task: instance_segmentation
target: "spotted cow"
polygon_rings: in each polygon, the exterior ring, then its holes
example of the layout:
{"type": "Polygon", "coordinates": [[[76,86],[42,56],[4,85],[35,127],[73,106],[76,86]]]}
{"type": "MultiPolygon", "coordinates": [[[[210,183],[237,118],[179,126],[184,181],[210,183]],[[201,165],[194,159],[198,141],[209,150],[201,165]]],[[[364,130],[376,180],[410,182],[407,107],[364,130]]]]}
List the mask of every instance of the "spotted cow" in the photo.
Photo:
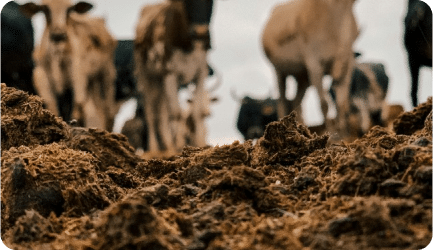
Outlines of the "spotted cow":
{"type": "Polygon", "coordinates": [[[204,87],[204,81],[208,74],[206,41],[199,39],[193,39],[189,30],[194,29],[196,34],[207,33],[209,28],[207,24],[195,25],[190,25],[182,1],[166,1],[161,3],[143,6],[136,29],[136,36],[134,42],[135,75],[137,82],[137,89],[143,98],[143,108],[148,130],[148,143],[149,151],[169,150],[179,151],[184,145],[184,138],[181,124],[185,122],[182,118],[182,110],[179,103],[178,91],[181,86],[192,82],[196,85],[192,100],[192,118],[196,132],[192,144],[199,147],[206,145],[204,115],[206,108],[203,103],[204,87]],[[161,138],[160,143],[157,138],[161,138]]]}
{"type": "Polygon", "coordinates": [[[38,93],[43,98],[48,109],[52,111],[55,115],[62,116],[65,120],[76,119],[80,125],[91,127],[98,127],[111,130],[116,112],[114,85],[116,74],[114,63],[114,53],[116,46],[116,42],[108,31],[102,18],[92,17],[86,14],[93,6],[86,2],[80,2],[73,4],[71,0],[42,0],[40,4],[30,2],[22,5],[21,9],[29,18],[39,12],[44,13],[46,20],[46,26],[39,44],[35,49],[33,56],[35,67],[33,74],[34,83],[38,93]],[[64,98],[70,96],[70,100],[64,98]]]}

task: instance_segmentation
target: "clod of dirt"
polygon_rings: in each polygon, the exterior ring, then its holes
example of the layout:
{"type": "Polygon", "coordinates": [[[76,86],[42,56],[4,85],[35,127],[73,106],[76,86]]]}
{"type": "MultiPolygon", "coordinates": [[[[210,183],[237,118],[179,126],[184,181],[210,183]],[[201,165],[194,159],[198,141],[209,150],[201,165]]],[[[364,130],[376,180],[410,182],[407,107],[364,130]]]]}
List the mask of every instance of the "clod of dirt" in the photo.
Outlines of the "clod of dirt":
{"type": "Polygon", "coordinates": [[[36,96],[27,94],[26,92],[9,87],[2,83],[1,86],[1,146],[2,150],[7,150],[12,147],[49,144],[55,142],[68,138],[68,132],[66,123],[59,118],[54,116],[51,112],[43,108],[42,98],[36,96]]]}
{"type": "Polygon", "coordinates": [[[424,130],[425,130],[426,135],[432,135],[432,131],[433,119],[432,114],[433,112],[431,111],[427,117],[426,117],[424,130]]]}
{"type": "Polygon", "coordinates": [[[308,155],[314,151],[325,147],[329,138],[328,134],[318,136],[315,134],[311,134],[306,126],[298,123],[296,117],[296,113],[292,112],[290,115],[283,118],[279,121],[268,124],[265,129],[264,136],[259,139],[253,151],[253,164],[256,165],[278,164],[285,165],[290,165],[303,157],[308,155]]]}
{"type": "Polygon", "coordinates": [[[127,197],[127,198],[109,207],[104,213],[96,224],[95,229],[95,235],[92,240],[92,249],[159,249],[163,250],[180,249],[185,248],[185,244],[178,236],[179,232],[158,215],[154,208],[147,204],[146,200],[137,195],[127,197]]]}
{"type": "MultiPolygon", "coordinates": [[[[429,129],[431,135],[431,124],[429,125],[430,129],[425,124],[427,116],[432,112],[432,96],[426,102],[421,104],[413,109],[412,111],[403,113],[394,121],[393,126],[394,131],[398,134],[403,134],[408,135],[412,134],[417,130],[419,130],[426,126],[427,130],[429,129]]],[[[431,122],[431,114],[429,120],[431,122]]]]}
{"type": "Polygon", "coordinates": [[[359,221],[353,218],[349,217],[344,217],[342,218],[338,218],[331,221],[330,222],[328,228],[329,226],[329,231],[332,236],[337,237],[338,237],[343,234],[351,233],[360,234],[362,233],[362,229],[359,221]]]}
{"type": "MultiPolygon", "coordinates": [[[[37,212],[33,210],[27,210],[24,216],[20,217],[16,224],[12,233],[12,241],[15,243],[28,243],[35,241],[38,241],[42,243],[47,243],[55,239],[56,235],[61,232],[63,228],[57,220],[56,216],[53,215],[48,218],[43,217],[37,212]]],[[[32,246],[29,244],[29,249],[32,246]]]]}
{"type": "Polygon", "coordinates": [[[226,202],[231,199],[235,205],[238,201],[251,200],[253,207],[259,211],[264,211],[278,206],[278,194],[266,187],[270,184],[265,179],[265,177],[261,171],[244,166],[235,166],[230,169],[226,169],[215,172],[207,178],[206,183],[208,183],[207,189],[198,196],[209,197],[216,199],[222,196],[226,202]]]}
{"type": "MultiPolygon", "coordinates": [[[[70,215],[80,216],[96,208],[102,209],[121,196],[122,192],[110,179],[107,175],[98,172],[98,161],[91,154],[67,148],[64,144],[53,143],[48,145],[41,145],[30,148],[23,146],[6,151],[2,151],[2,201],[5,205],[4,217],[11,226],[19,216],[23,215],[25,210],[33,209],[46,218],[52,211],[58,216],[65,212],[70,215]]],[[[3,225],[3,229],[8,228],[3,225]]]]}
{"type": "Polygon", "coordinates": [[[6,217],[9,223],[13,224],[18,217],[24,214],[26,209],[34,209],[46,217],[53,211],[58,217],[63,211],[64,199],[60,189],[59,183],[55,182],[52,182],[45,186],[36,185],[35,177],[26,169],[24,161],[19,158],[15,158],[15,161],[6,165],[12,172],[10,176],[10,182],[5,183],[4,195],[8,204],[6,208],[6,217]]]}
{"type": "Polygon", "coordinates": [[[100,165],[104,168],[111,166],[122,168],[134,168],[140,160],[138,156],[136,155],[133,147],[127,142],[127,138],[123,134],[110,133],[102,129],[96,128],[84,128],[79,127],[70,129],[71,138],[65,143],[71,148],[91,153],[102,163],[100,165]]]}

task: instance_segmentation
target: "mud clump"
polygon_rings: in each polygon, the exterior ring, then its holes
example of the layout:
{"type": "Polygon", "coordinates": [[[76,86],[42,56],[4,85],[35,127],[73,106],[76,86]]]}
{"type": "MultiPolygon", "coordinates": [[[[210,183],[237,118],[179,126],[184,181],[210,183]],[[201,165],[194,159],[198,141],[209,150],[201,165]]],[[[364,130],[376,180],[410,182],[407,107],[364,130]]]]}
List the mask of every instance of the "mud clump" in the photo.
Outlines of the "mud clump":
{"type": "Polygon", "coordinates": [[[139,196],[131,196],[111,206],[105,211],[100,220],[96,222],[95,231],[96,234],[92,240],[93,249],[167,249],[180,249],[184,247],[184,243],[177,234],[179,232],[166,222],[162,217],[158,215],[155,209],[151,206],[146,204],[146,200],[139,196]]]}
{"type": "MultiPolygon", "coordinates": [[[[416,131],[421,129],[426,126],[425,122],[427,117],[431,112],[432,110],[432,97],[429,97],[426,103],[423,103],[413,109],[413,111],[402,113],[396,120],[393,124],[394,130],[397,134],[403,134],[408,135],[412,134],[416,131]]],[[[431,133],[431,124],[429,127],[431,133]]],[[[428,127],[425,128],[428,129],[428,127]]]]}
{"type": "Polygon", "coordinates": [[[96,128],[70,128],[70,139],[65,142],[70,148],[91,153],[101,162],[101,167],[107,167],[112,166],[123,169],[124,168],[135,168],[135,166],[139,160],[139,157],[134,152],[134,148],[127,142],[127,138],[121,134],[110,133],[102,129],[96,128]]]}
{"type": "Polygon", "coordinates": [[[318,149],[324,148],[329,138],[328,134],[320,136],[311,134],[306,126],[296,122],[296,113],[292,112],[290,115],[285,117],[279,121],[268,124],[264,133],[263,137],[258,140],[255,155],[256,156],[253,160],[255,164],[259,165],[268,164],[274,164],[278,163],[284,165],[290,165],[305,156],[318,149]]]}
{"type": "Polygon", "coordinates": [[[1,220],[3,241],[12,249],[164,249],[213,250],[220,249],[418,249],[425,247],[432,239],[432,125],[431,100],[400,116],[390,128],[374,127],[365,135],[351,143],[330,143],[327,134],[318,136],[302,124],[297,123],[295,113],[268,125],[264,135],[257,143],[236,141],[229,145],[202,148],[186,147],[181,154],[165,159],[145,160],[135,155],[125,136],[98,129],[71,127],[42,108],[40,99],[2,85],[1,220]],[[32,112],[20,112],[13,107],[34,107],[32,112]],[[12,133],[19,128],[20,133],[12,133]]]}
{"type": "Polygon", "coordinates": [[[68,132],[66,128],[66,124],[62,120],[43,108],[42,99],[37,96],[27,94],[26,92],[11,88],[2,83],[1,86],[1,146],[2,150],[6,150],[11,147],[15,147],[23,145],[32,145],[47,144],[59,141],[68,137],[68,132]]]}

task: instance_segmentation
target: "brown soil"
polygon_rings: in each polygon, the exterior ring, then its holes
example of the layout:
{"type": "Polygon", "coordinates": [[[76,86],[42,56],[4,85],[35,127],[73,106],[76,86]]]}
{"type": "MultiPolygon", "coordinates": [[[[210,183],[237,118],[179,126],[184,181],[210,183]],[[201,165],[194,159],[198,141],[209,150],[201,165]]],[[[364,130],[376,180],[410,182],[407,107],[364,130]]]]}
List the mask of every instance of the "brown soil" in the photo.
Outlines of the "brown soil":
{"type": "Polygon", "coordinates": [[[391,128],[374,127],[367,134],[351,143],[330,143],[328,134],[318,136],[306,127],[297,123],[295,113],[268,125],[264,136],[254,144],[250,140],[244,143],[234,142],[230,145],[202,148],[186,147],[181,154],[162,159],[144,159],[135,155],[125,136],[100,130],[71,127],[42,108],[41,99],[1,84],[1,237],[10,248],[17,249],[184,249],[192,250],[255,249],[419,249],[428,245],[432,237],[432,100],[398,117],[391,128]]]}

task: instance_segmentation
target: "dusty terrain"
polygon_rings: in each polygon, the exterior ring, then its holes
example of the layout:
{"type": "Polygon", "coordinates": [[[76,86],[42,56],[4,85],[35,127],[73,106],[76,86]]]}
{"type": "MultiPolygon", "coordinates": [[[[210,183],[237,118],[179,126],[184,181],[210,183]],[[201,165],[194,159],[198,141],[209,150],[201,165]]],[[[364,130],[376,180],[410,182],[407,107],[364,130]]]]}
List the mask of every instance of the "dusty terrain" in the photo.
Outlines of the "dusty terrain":
{"type": "Polygon", "coordinates": [[[100,130],[72,127],[42,108],[41,98],[1,85],[1,238],[12,249],[186,249],[190,250],[213,249],[420,249],[429,244],[432,234],[432,106],[431,100],[399,116],[391,129],[375,127],[367,134],[351,143],[330,143],[328,134],[318,136],[297,122],[295,113],[267,126],[266,134],[254,144],[250,141],[208,148],[185,148],[182,154],[163,159],[146,160],[136,155],[124,136],[100,130]]]}

